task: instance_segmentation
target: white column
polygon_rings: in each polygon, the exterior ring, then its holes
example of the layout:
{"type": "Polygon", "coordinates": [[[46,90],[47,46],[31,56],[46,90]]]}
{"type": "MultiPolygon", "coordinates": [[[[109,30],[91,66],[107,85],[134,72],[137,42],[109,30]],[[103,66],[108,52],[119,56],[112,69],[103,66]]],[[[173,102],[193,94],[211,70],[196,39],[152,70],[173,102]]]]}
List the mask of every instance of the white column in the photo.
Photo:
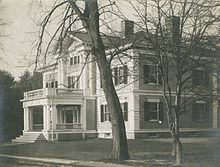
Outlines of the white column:
{"type": "Polygon", "coordinates": [[[46,131],[47,129],[47,107],[45,104],[43,107],[43,130],[46,131]]]}
{"type": "Polygon", "coordinates": [[[56,129],[57,119],[57,112],[56,105],[52,105],[52,117],[53,129],[55,130],[56,129]]]}
{"type": "Polygon", "coordinates": [[[30,111],[29,110],[31,109],[27,108],[27,110],[26,114],[27,112],[26,117],[27,122],[26,123],[27,131],[31,130],[30,129],[30,112],[29,114],[30,111]]]}
{"type": "Polygon", "coordinates": [[[43,88],[46,88],[46,74],[43,74],[43,88]]]}
{"type": "Polygon", "coordinates": [[[77,123],[80,123],[81,121],[81,119],[80,110],[77,110],[77,123]]]}
{"type": "Polygon", "coordinates": [[[212,109],[213,113],[213,128],[218,128],[218,102],[217,98],[218,94],[217,89],[218,88],[217,81],[217,75],[218,75],[216,71],[214,71],[212,77],[213,96],[214,96],[213,101],[212,107],[213,111],[212,109]]]}
{"type": "Polygon", "coordinates": [[[77,122],[77,111],[75,110],[73,110],[73,123],[77,122]]]}
{"type": "Polygon", "coordinates": [[[47,110],[46,111],[46,126],[47,130],[50,130],[50,106],[48,105],[46,105],[47,110]]]}
{"type": "Polygon", "coordinates": [[[214,99],[213,102],[213,128],[218,128],[218,101],[214,99]]]}
{"type": "Polygon", "coordinates": [[[132,119],[133,125],[134,130],[139,130],[140,128],[140,114],[139,103],[140,103],[139,99],[139,95],[134,94],[136,95],[133,96],[133,116],[131,111],[129,114],[130,114],[128,119],[132,119]]]}
{"type": "Polygon", "coordinates": [[[33,109],[32,107],[29,111],[29,130],[33,130],[33,109]]]}
{"type": "Polygon", "coordinates": [[[26,107],[25,106],[23,112],[24,110],[24,131],[27,131],[28,127],[27,129],[27,120],[28,122],[27,118],[28,120],[27,116],[28,108],[26,107]]]}
{"type": "Polygon", "coordinates": [[[86,99],[84,99],[84,103],[85,104],[81,105],[81,119],[82,127],[85,131],[86,129],[86,99]]]}

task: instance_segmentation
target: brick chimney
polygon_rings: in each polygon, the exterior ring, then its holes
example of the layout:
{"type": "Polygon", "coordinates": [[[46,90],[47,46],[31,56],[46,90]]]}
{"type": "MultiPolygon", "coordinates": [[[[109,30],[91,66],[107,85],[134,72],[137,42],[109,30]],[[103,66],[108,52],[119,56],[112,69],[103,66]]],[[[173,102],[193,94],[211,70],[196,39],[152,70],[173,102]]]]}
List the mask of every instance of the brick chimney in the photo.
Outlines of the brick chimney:
{"type": "Polygon", "coordinates": [[[166,18],[165,23],[168,35],[172,38],[175,43],[176,40],[176,43],[179,39],[180,35],[180,17],[175,16],[171,16],[171,17],[166,18]]]}
{"type": "Polygon", "coordinates": [[[134,22],[129,20],[124,20],[121,22],[122,34],[123,38],[127,38],[128,37],[134,33],[134,22]]]}

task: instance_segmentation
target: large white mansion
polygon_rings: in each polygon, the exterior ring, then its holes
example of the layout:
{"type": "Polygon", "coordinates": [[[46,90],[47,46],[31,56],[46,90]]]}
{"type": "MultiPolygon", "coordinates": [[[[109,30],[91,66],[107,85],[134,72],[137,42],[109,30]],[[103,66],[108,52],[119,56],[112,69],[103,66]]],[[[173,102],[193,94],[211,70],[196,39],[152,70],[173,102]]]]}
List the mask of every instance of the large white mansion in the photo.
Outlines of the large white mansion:
{"type": "MultiPolygon", "coordinates": [[[[87,138],[111,138],[111,120],[102,88],[99,71],[91,51],[91,42],[86,32],[71,32],[69,36],[71,40],[64,55],[58,57],[56,63],[51,64],[41,69],[43,76],[43,88],[38,90],[29,91],[24,93],[23,105],[24,111],[24,126],[23,135],[14,141],[31,142],[37,140],[46,140],[50,141],[71,140],[87,138]]],[[[120,101],[126,127],[127,137],[130,139],[156,137],[168,137],[169,133],[166,116],[166,114],[163,109],[162,87],[161,85],[157,67],[151,63],[136,61],[141,56],[151,54],[145,51],[140,51],[135,48],[131,48],[119,57],[112,60],[112,64],[113,79],[120,101]]],[[[198,135],[209,134],[218,130],[220,126],[220,117],[218,107],[218,100],[214,99],[210,101],[197,100],[191,106],[191,110],[183,114],[180,121],[180,130],[186,135],[198,135]]],[[[104,43],[109,46],[121,40],[124,46],[128,46],[136,36],[137,40],[140,33],[133,33],[133,22],[129,21],[124,21],[123,31],[124,35],[123,39],[116,37],[103,37],[104,43]]],[[[213,86],[217,87],[217,80],[216,75],[208,74],[196,81],[196,85],[203,86],[206,79],[213,86]]],[[[197,76],[204,72],[206,69],[197,69],[197,76]]],[[[106,47],[106,52],[110,53],[112,48],[106,47]]],[[[217,90],[210,93],[217,95],[217,90]]]]}

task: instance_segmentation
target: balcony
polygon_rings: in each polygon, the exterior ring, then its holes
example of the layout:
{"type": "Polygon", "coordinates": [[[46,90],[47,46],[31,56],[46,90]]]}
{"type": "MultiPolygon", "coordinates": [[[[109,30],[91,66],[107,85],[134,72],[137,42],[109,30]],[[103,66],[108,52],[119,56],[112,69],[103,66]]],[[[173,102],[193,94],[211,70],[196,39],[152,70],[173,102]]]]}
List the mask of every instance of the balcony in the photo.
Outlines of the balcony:
{"type": "Polygon", "coordinates": [[[53,88],[43,88],[45,89],[40,89],[27,92],[24,93],[24,97],[23,101],[28,100],[32,100],[42,98],[46,98],[55,97],[53,98],[60,97],[67,97],[82,96],[84,95],[84,91],[81,89],[69,89],[53,88]]]}

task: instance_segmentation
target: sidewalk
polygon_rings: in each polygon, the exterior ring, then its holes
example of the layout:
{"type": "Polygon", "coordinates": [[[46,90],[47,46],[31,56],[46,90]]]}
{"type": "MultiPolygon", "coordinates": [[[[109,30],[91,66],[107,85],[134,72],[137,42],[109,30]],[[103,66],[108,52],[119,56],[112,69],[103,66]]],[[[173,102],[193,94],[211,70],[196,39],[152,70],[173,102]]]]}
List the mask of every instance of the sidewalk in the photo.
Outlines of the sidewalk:
{"type": "Polygon", "coordinates": [[[13,159],[25,161],[30,162],[30,161],[35,162],[46,163],[60,165],[76,166],[91,167],[129,167],[131,166],[117,164],[101,162],[90,161],[86,161],[72,160],[66,159],[48,158],[40,158],[30,157],[16,156],[0,154],[0,157],[13,159]]]}

